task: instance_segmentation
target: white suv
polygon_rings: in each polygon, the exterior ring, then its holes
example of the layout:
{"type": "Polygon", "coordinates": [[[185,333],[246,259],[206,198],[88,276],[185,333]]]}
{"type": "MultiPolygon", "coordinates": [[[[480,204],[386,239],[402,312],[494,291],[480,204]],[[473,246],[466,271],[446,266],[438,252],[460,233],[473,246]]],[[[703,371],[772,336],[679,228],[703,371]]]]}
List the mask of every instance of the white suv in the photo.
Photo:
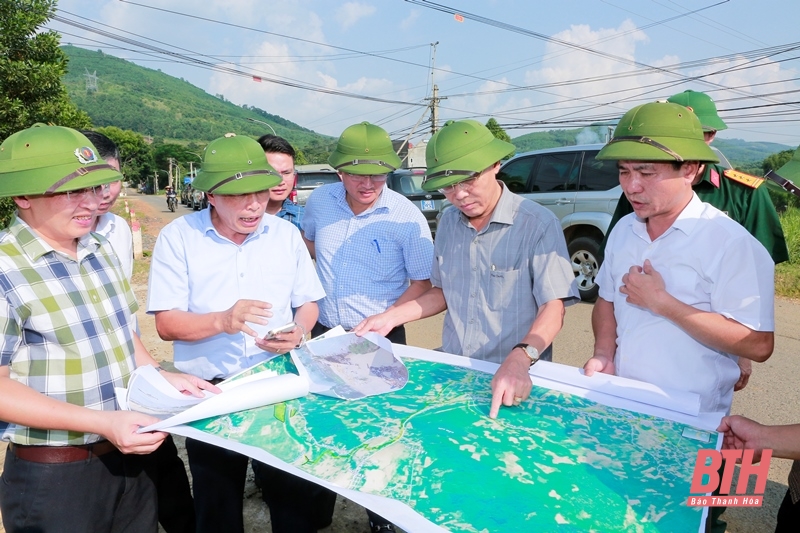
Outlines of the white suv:
{"type": "Polygon", "coordinates": [[[600,264],[599,249],[622,192],[619,182],[616,161],[599,161],[595,157],[604,144],[594,144],[540,150],[519,154],[502,165],[498,178],[506,183],[509,189],[550,209],[560,219],[581,297],[584,301],[592,301],[596,298],[598,290],[595,280],[600,264]]]}

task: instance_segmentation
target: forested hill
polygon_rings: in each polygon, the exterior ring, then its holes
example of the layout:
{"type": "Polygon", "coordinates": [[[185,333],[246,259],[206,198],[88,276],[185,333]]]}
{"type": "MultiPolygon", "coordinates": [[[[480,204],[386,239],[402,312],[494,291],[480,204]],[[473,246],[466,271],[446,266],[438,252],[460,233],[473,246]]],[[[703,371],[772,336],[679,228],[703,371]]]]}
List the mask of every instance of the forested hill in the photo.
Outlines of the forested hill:
{"type": "Polygon", "coordinates": [[[305,151],[313,145],[329,145],[336,140],[313,132],[281,117],[253,107],[239,106],[211,95],[188,82],[107,54],[67,45],[62,47],[69,58],[69,71],[64,80],[71,99],[81,109],[89,114],[95,126],[115,126],[156,138],[184,141],[208,142],[228,132],[258,136],[270,132],[268,126],[247,121],[248,118],[270,123],[277,133],[305,151]],[[87,90],[86,71],[97,74],[97,90],[87,90]]]}
{"type": "MultiPolygon", "coordinates": [[[[513,138],[512,142],[517,148],[517,153],[541,149],[582,144],[605,142],[607,127],[593,127],[580,129],[554,130],[532,133],[513,138]]],[[[753,171],[753,167],[760,167],[762,161],[770,155],[782,151],[796,148],[777,143],[763,142],[751,142],[738,139],[730,139],[722,138],[718,135],[713,142],[713,146],[719,149],[735,167],[753,171]]]]}

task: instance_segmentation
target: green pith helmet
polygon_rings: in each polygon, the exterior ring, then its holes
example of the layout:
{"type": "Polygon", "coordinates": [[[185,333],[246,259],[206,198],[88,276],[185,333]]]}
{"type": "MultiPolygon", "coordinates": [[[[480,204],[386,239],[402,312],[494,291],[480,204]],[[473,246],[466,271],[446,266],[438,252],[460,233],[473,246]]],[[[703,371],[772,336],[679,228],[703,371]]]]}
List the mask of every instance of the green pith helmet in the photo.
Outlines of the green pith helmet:
{"type": "Polygon", "coordinates": [[[202,167],[192,184],[193,188],[208,193],[224,195],[237,195],[264,191],[282,183],[282,178],[267,161],[262,148],[255,139],[230,133],[211,142],[205,150],[202,167]]]}
{"type": "Polygon", "coordinates": [[[722,120],[718,114],[716,106],[712,99],[705,93],[691,90],[687,90],[668,98],[668,102],[679,104],[692,110],[699,119],[704,131],[711,131],[715,130],[719,131],[727,129],[727,125],[722,120]]]}
{"type": "Polygon", "coordinates": [[[387,174],[401,166],[401,161],[394,149],[389,134],[383,129],[367,122],[363,122],[346,128],[339,138],[335,151],[330,155],[328,162],[335,170],[357,175],[376,175],[387,174]]]}
{"type": "Polygon", "coordinates": [[[425,191],[432,191],[446,187],[467,179],[476,173],[484,170],[515,151],[514,145],[496,138],[486,126],[474,120],[462,120],[460,121],[448,121],[428,142],[426,150],[427,171],[422,187],[425,191]]]}
{"type": "Polygon", "coordinates": [[[792,181],[800,180],[800,147],[794,152],[791,160],[775,171],[780,176],[792,181]]]}
{"type": "Polygon", "coordinates": [[[685,161],[718,162],[718,158],[705,142],[701,125],[697,116],[679,104],[664,102],[656,102],[637,106],[626,113],[620,120],[614,132],[614,136],[610,142],[600,150],[596,158],[602,160],[613,160],[672,161],[685,161]]]}
{"type": "Polygon", "coordinates": [[[47,195],[86,188],[116,181],[122,179],[122,175],[98,156],[95,148],[83,134],[71,128],[35,124],[8,137],[0,146],[0,197],[31,195],[47,195]]]}

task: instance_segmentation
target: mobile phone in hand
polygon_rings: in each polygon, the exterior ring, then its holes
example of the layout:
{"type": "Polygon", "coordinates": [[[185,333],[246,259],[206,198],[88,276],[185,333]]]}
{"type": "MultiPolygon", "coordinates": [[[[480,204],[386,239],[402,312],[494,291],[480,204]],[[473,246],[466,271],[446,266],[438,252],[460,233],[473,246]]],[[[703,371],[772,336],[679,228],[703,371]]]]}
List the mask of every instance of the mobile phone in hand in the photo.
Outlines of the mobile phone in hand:
{"type": "Polygon", "coordinates": [[[270,340],[275,338],[278,334],[287,333],[293,331],[297,326],[295,322],[290,323],[285,325],[281,327],[273,329],[268,331],[264,338],[266,340],[270,340]]]}

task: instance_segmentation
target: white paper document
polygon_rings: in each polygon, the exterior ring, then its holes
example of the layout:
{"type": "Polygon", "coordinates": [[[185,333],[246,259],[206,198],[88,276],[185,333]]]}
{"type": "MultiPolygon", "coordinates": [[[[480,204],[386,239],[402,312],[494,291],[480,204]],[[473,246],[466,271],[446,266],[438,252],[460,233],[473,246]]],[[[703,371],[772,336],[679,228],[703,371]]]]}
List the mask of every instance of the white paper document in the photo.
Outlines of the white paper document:
{"type": "Polygon", "coordinates": [[[309,391],[308,382],[305,378],[292,374],[277,375],[273,372],[260,372],[236,379],[236,376],[218,385],[223,392],[217,395],[206,391],[203,398],[184,395],[177,390],[152,366],[138,367],[131,376],[127,390],[118,388],[116,392],[120,408],[144,413],[163,419],[159,422],[142,428],[138,432],[156,431],[199,420],[277,403],[307,395],[309,391]]]}
{"type": "Polygon", "coordinates": [[[300,373],[308,378],[310,392],[343,399],[357,399],[402,389],[408,381],[408,371],[400,359],[394,355],[391,343],[385,338],[374,333],[369,333],[362,337],[336,329],[329,332],[324,336],[307,343],[302,347],[292,351],[300,373]]]}

